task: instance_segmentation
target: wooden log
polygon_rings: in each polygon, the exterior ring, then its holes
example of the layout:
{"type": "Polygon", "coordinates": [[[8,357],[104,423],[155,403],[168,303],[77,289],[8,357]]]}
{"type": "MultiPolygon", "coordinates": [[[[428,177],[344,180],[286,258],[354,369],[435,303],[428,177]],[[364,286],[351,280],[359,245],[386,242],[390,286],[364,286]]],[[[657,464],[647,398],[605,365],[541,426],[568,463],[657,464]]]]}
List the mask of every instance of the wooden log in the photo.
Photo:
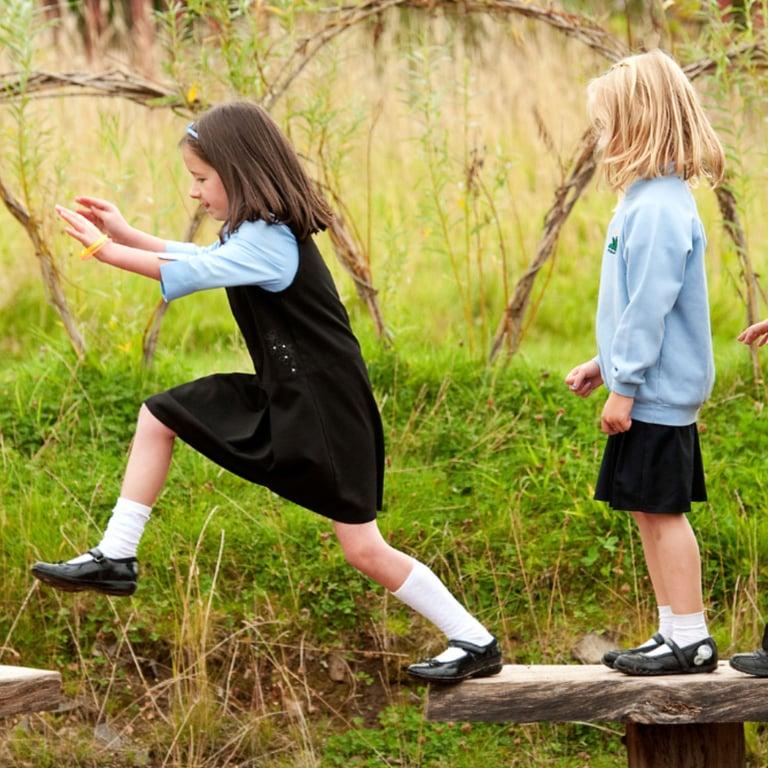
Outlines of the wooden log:
{"type": "Polygon", "coordinates": [[[61,677],[59,673],[43,670],[10,666],[0,666],[0,717],[18,714],[52,710],[57,707],[61,699],[61,677]]]}
{"type": "Polygon", "coordinates": [[[694,723],[678,725],[649,725],[628,723],[626,733],[626,742],[629,768],[742,768],[745,764],[745,745],[743,723],[694,723]]]}
{"type": "Polygon", "coordinates": [[[743,675],[722,662],[714,673],[642,678],[627,676],[599,665],[507,665],[498,676],[464,682],[460,685],[430,688],[427,706],[427,717],[432,720],[514,722],[523,723],[545,721],[565,722],[580,721],[607,721],[665,725],[695,723],[736,723],[748,721],[768,721],[768,680],[743,675]]]}

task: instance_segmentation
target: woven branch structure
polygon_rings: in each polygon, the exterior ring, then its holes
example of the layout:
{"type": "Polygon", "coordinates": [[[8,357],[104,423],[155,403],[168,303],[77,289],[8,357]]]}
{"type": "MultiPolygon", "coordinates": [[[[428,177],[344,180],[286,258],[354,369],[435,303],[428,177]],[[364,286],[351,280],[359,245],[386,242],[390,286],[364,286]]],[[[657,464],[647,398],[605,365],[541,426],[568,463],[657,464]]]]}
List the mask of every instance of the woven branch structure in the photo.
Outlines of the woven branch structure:
{"type": "MultiPolygon", "coordinates": [[[[584,16],[515,0],[373,0],[357,5],[329,9],[327,22],[311,34],[298,40],[276,79],[268,87],[261,103],[270,110],[323,47],[346,31],[393,8],[520,17],[542,23],[583,44],[613,63],[630,52],[620,39],[584,16]]],[[[26,97],[90,96],[126,99],[149,108],[166,108],[189,116],[208,106],[199,101],[189,103],[178,87],[156,83],[119,69],[96,74],[35,72],[31,77],[12,72],[0,74],[0,102],[26,97]]],[[[566,168],[570,169],[564,182],[555,189],[553,202],[544,219],[543,231],[532,262],[519,280],[502,316],[490,350],[491,361],[505,348],[510,356],[519,348],[536,276],[555,251],[562,227],[596,170],[593,136],[586,130],[566,168]]],[[[358,293],[368,307],[381,337],[387,334],[368,262],[362,247],[348,229],[340,212],[330,234],[337,257],[354,281],[358,293]]],[[[49,295],[60,314],[75,349],[81,354],[85,344],[73,321],[57,278],[55,261],[34,221],[0,181],[3,202],[27,230],[40,260],[49,295]]],[[[748,253],[745,235],[738,218],[736,202],[731,187],[725,184],[717,194],[726,230],[734,242],[746,288],[748,323],[757,322],[759,283],[748,253]]],[[[762,42],[734,47],[717,60],[708,57],[682,66],[691,80],[712,73],[719,67],[768,69],[768,54],[762,42]]],[[[144,360],[151,360],[165,307],[157,307],[145,333],[144,360]]],[[[756,381],[761,381],[759,361],[753,348],[753,368],[756,381]]]]}

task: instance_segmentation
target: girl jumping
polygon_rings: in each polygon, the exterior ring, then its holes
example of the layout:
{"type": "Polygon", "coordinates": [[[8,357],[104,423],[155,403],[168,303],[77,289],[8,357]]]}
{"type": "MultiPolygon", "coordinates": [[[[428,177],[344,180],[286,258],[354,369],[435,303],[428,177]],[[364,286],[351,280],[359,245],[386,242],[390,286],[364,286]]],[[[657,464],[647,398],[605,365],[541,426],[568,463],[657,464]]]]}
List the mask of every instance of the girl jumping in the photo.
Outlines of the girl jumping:
{"type": "Polygon", "coordinates": [[[215,107],[188,126],[180,144],[183,160],[192,178],[190,196],[223,225],[217,242],[207,248],[164,240],[131,227],[111,202],[79,196],[80,212],[57,207],[68,233],[100,262],[158,280],[167,303],[199,290],[224,287],[256,372],[213,374],[150,397],[141,407],[121,491],[101,542],[87,553],[63,563],[36,563],[31,571],[41,581],[67,591],[91,590],[114,595],[131,595],[137,587],[137,546],[166,477],[176,436],[221,466],[331,520],[347,561],[439,627],[447,635],[449,648],[437,657],[409,666],[410,674],[429,681],[451,682],[470,677],[493,675],[501,670],[501,654],[496,639],[458,603],[430,568],[385,543],[375,520],[382,501],[384,457],[382,424],[358,344],[330,274],[311,236],[331,224],[332,212],[308,178],[289,142],[262,107],[240,100],[215,107]]]}

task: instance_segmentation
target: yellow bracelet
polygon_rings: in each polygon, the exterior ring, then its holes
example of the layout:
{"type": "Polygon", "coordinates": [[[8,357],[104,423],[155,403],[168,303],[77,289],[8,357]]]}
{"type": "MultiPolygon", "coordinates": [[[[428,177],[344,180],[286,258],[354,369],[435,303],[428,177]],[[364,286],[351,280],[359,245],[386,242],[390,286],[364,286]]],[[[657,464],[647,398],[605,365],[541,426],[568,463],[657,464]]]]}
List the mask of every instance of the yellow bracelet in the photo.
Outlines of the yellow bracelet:
{"type": "Polygon", "coordinates": [[[103,234],[95,241],[80,252],[80,259],[84,260],[90,258],[98,252],[105,244],[111,240],[108,234],[103,234]]]}

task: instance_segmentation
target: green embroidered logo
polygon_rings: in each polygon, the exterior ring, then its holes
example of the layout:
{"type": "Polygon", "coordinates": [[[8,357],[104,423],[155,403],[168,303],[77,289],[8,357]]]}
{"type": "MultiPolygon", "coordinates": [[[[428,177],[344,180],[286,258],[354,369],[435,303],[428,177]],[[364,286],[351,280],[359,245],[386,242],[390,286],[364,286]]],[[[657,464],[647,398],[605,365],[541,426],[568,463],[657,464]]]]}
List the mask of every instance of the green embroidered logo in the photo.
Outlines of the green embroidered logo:
{"type": "Polygon", "coordinates": [[[608,245],[608,252],[612,254],[616,253],[618,245],[618,236],[613,236],[610,241],[608,245]]]}

